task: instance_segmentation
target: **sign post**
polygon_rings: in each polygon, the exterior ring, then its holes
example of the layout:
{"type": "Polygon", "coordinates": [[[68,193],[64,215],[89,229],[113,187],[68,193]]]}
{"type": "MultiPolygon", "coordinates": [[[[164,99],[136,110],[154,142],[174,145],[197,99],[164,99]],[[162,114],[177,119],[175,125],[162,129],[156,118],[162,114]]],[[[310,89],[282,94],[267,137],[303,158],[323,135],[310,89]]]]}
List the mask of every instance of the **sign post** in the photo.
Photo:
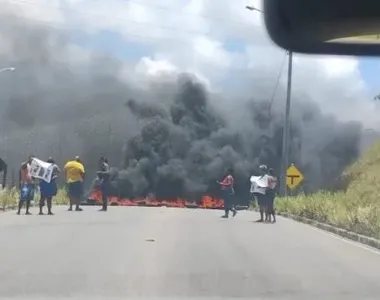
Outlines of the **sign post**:
{"type": "Polygon", "coordinates": [[[304,178],[302,173],[296,168],[294,164],[292,164],[290,165],[286,172],[286,186],[291,190],[295,189],[303,180],[304,178]]]}

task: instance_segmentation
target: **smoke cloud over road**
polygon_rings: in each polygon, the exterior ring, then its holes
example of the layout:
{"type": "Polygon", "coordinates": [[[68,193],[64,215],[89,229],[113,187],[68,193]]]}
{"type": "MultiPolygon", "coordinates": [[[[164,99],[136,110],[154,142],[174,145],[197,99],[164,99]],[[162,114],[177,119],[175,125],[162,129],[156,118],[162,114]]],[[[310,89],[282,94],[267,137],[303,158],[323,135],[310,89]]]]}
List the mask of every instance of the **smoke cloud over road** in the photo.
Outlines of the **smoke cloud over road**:
{"type": "MultiPolygon", "coordinates": [[[[217,193],[216,180],[222,177],[227,168],[234,168],[237,184],[237,191],[243,194],[247,193],[249,176],[256,171],[259,164],[267,164],[279,171],[281,155],[283,115],[274,105],[269,112],[268,102],[251,100],[231,111],[218,114],[205,88],[190,76],[183,75],[178,81],[178,92],[167,107],[158,107],[159,99],[150,103],[131,100],[126,104],[134,116],[142,122],[140,129],[127,143],[124,154],[124,169],[119,174],[120,189],[124,187],[126,194],[136,196],[154,192],[159,198],[182,196],[188,198],[196,198],[205,193],[217,193]],[[244,118],[240,120],[240,124],[229,123],[229,115],[241,114],[244,108],[244,118]]],[[[338,122],[334,117],[323,114],[315,104],[307,101],[303,103],[296,101],[291,128],[291,159],[305,174],[306,180],[304,188],[310,190],[322,187],[331,187],[335,184],[334,180],[351,161],[357,157],[361,128],[360,124],[354,122],[344,123],[338,122]]]]}
{"type": "MultiPolygon", "coordinates": [[[[222,99],[223,95],[209,92],[192,74],[180,74],[163,88],[159,84],[143,89],[134,86],[131,80],[121,78],[126,69],[133,70],[126,63],[103,54],[89,53],[71,45],[64,34],[58,29],[37,25],[2,11],[0,15],[0,35],[3,46],[0,50],[0,63],[18,68],[15,73],[0,74],[0,87],[2,91],[0,106],[0,152],[11,168],[17,168],[26,155],[33,154],[43,159],[53,155],[60,164],[75,155],[82,156],[89,173],[94,172],[100,155],[108,155],[111,165],[116,167],[114,184],[123,196],[136,197],[152,193],[161,198],[183,197],[196,200],[205,193],[216,193],[218,188],[215,180],[220,180],[227,168],[232,167],[235,173],[237,194],[246,195],[249,187],[248,180],[259,164],[267,164],[279,172],[282,142],[283,106],[276,103],[270,107],[268,100],[253,91],[245,100],[222,99]]],[[[343,169],[358,156],[362,127],[358,122],[340,122],[334,116],[324,114],[316,103],[295,94],[292,109],[291,132],[291,160],[302,170],[306,179],[303,186],[305,190],[331,187],[343,169]]]]}

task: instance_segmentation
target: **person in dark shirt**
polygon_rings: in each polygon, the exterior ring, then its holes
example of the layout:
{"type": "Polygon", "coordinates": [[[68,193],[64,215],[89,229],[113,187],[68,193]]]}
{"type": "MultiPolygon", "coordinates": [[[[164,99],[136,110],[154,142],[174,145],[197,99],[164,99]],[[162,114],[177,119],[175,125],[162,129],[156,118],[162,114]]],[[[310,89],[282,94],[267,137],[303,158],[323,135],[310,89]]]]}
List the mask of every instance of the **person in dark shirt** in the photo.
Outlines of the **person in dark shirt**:
{"type": "Polygon", "coordinates": [[[7,165],[4,160],[0,158],[0,174],[1,172],[3,173],[2,188],[5,188],[6,184],[7,174],[7,165]]]}
{"type": "Polygon", "coordinates": [[[277,179],[272,168],[271,168],[269,169],[268,170],[268,187],[266,191],[267,203],[266,217],[266,221],[269,222],[275,223],[276,219],[274,207],[274,201],[276,194],[275,190],[277,186],[277,179]]]}
{"type": "Polygon", "coordinates": [[[102,201],[103,205],[101,210],[100,208],[100,211],[107,211],[108,202],[108,198],[110,190],[110,168],[108,163],[108,159],[105,157],[101,157],[99,161],[99,168],[97,172],[97,175],[100,182],[100,188],[102,195],[102,201]]]}
{"type": "Polygon", "coordinates": [[[48,215],[53,215],[52,210],[52,200],[55,195],[56,197],[57,191],[57,187],[56,180],[61,171],[57,164],[55,162],[53,158],[49,157],[50,158],[46,161],[51,164],[52,164],[53,168],[52,176],[50,182],[47,182],[41,179],[39,184],[40,190],[40,198],[39,209],[40,207],[39,215],[43,215],[43,208],[45,204],[45,199],[47,203],[48,213],[48,215]]]}

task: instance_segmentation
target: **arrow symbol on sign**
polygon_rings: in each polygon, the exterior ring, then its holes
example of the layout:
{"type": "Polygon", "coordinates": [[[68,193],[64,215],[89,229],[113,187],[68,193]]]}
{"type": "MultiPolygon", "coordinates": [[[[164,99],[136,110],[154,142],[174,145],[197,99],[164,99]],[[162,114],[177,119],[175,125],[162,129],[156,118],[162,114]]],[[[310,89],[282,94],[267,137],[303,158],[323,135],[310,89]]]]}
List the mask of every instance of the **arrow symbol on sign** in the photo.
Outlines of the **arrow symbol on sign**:
{"type": "Polygon", "coordinates": [[[287,175],[288,179],[289,177],[291,181],[291,184],[293,184],[295,179],[300,177],[300,175],[287,175]]]}

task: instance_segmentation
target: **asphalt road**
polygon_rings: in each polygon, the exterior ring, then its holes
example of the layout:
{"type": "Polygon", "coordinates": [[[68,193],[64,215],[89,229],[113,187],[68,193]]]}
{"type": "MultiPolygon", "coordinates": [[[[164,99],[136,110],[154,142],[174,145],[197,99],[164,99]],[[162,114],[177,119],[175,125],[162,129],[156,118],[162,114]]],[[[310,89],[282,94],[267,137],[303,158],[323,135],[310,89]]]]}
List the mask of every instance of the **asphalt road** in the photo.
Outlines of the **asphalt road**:
{"type": "Polygon", "coordinates": [[[255,212],[242,211],[233,219],[220,219],[221,211],[165,208],[112,207],[107,213],[99,212],[93,207],[86,207],[84,212],[68,212],[61,208],[55,208],[56,216],[18,216],[13,212],[0,213],[0,299],[122,299],[140,297],[149,298],[214,299],[230,299],[236,297],[250,299],[380,299],[380,256],[377,252],[287,219],[279,218],[277,224],[259,224],[252,222],[258,217],[255,212]]]}

